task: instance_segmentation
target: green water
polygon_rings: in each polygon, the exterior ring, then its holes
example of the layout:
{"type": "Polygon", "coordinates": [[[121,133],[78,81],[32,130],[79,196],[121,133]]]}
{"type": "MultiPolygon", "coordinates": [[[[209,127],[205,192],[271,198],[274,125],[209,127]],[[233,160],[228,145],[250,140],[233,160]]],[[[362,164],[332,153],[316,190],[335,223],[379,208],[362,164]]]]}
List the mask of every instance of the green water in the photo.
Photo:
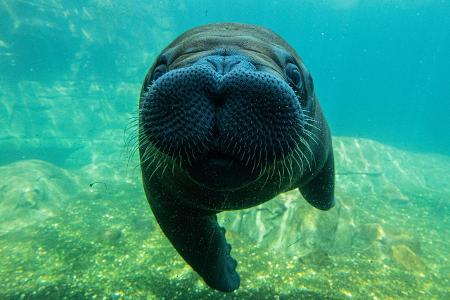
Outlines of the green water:
{"type": "Polygon", "coordinates": [[[124,3],[109,1],[75,1],[0,1],[0,299],[408,299],[450,299],[450,271],[450,180],[449,67],[450,39],[448,35],[450,6],[447,1],[269,1],[265,3],[226,1],[132,1],[124,3]],[[219,21],[238,21],[264,25],[279,33],[297,49],[314,77],[316,89],[332,128],[337,171],[336,184],[337,207],[327,212],[317,211],[306,203],[296,191],[286,193],[259,207],[221,214],[220,221],[227,229],[227,238],[233,246],[232,254],[239,262],[237,269],[241,276],[241,287],[232,294],[219,293],[207,287],[200,278],[179,256],[163,235],[154,219],[143,192],[136,153],[126,145],[137,129],[133,126],[141,83],[155,56],[176,36],[192,26],[219,21]]]}

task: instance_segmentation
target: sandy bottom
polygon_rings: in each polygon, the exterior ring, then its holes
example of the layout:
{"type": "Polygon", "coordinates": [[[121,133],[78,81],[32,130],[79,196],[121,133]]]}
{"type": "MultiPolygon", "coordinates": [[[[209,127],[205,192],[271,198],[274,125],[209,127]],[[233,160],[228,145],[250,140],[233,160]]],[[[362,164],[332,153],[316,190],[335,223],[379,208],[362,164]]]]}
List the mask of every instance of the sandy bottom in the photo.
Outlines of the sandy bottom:
{"type": "Polygon", "coordinates": [[[337,207],[328,212],[319,212],[308,206],[297,191],[289,192],[262,206],[244,211],[225,213],[220,219],[228,228],[227,237],[233,246],[232,254],[239,261],[238,270],[241,276],[241,288],[232,294],[223,294],[209,289],[179,256],[162,234],[153,217],[143,194],[137,168],[125,165],[110,148],[105,156],[98,149],[93,163],[78,169],[63,169],[42,161],[22,161],[0,167],[0,262],[0,299],[316,299],[341,299],[346,298],[369,299],[450,299],[450,206],[450,157],[435,155],[408,153],[369,140],[346,138],[334,138],[337,170],[337,207]]]}

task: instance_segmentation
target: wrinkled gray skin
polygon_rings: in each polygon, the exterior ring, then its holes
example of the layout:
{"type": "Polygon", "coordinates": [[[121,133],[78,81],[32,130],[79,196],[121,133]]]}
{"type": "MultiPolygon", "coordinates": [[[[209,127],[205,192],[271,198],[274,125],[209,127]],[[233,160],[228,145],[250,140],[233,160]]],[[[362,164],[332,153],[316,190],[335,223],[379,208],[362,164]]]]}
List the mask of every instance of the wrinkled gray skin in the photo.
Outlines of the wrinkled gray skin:
{"type": "Polygon", "coordinates": [[[240,286],[240,279],[236,269],[237,262],[230,256],[231,248],[225,238],[225,230],[218,225],[216,214],[222,211],[248,208],[269,200],[280,193],[298,188],[306,200],[317,209],[327,210],[334,206],[334,163],[329,129],[313,89],[312,79],[298,55],[286,42],[273,32],[260,27],[234,23],[225,23],[197,27],[184,33],[163,50],[145,78],[141,93],[139,120],[139,146],[144,189],[151,208],[162,230],[179,253],[211,288],[226,292],[234,291],[240,286]]]}

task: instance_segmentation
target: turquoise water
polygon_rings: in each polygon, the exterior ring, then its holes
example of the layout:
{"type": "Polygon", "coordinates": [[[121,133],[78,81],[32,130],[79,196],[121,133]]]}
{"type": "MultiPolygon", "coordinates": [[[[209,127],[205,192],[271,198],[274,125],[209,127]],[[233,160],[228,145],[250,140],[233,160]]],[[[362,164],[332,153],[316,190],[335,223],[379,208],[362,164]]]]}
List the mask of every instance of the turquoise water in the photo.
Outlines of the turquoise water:
{"type": "Polygon", "coordinates": [[[206,298],[267,299],[331,298],[384,299],[450,299],[449,201],[450,191],[450,76],[450,35],[450,2],[425,0],[401,1],[360,1],[356,0],[308,1],[115,1],[0,1],[0,230],[0,299],[173,299],[206,298]],[[316,90],[333,132],[337,169],[336,190],[337,208],[325,213],[317,211],[308,206],[297,192],[286,193],[259,208],[223,214],[220,219],[226,226],[242,279],[241,288],[233,294],[226,295],[210,290],[176,253],[161,233],[144,197],[137,158],[127,147],[127,140],[133,137],[135,128],[130,125],[137,112],[137,102],[143,78],[158,53],[181,32],[198,25],[224,21],[244,22],[265,26],[280,34],[297,50],[313,76],[316,90]]]}

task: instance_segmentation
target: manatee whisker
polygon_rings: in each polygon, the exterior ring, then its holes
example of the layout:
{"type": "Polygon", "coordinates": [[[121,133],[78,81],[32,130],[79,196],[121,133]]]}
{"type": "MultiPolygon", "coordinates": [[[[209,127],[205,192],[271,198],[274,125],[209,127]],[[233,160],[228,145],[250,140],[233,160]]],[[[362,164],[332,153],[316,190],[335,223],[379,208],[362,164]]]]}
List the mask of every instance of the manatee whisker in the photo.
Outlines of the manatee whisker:
{"type": "Polygon", "coordinates": [[[146,145],[142,147],[145,147],[145,151],[144,149],[141,159],[141,160],[147,163],[150,157],[149,152],[153,150],[152,149],[149,145],[146,145]]]}
{"type": "Polygon", "coordinates": [[[185,157],[189,166],[193,165],[192,164],[192,163],[190,159],[189,154],[186,148],[187,147],[183,147],[184,153],[186,154],[185,157]]]}
{"type": "Polygon", "coordinates": [[[194,149],[190,148],[191,152],[192,158],[195,162],[196,159],[194,149]]]}
{"type": "Polygon", "coordinates": [[[235,140],[234,142],[234,146],[232,150],[232,153],[236,153],[236,147],[238,147],[238,144],[235,140]]]}
{"type": "Polygon", "coordinates": [[[310,127],[314,129],[319,132],[320,132],[320,128],[317,126],[313,124],[309,123],[309,121],[306,121],[305,124],[305,128],[308,127],[310,127]]]}
{"type": "Polygon", "coordinates": [[[167,162],[166,164],[165,162],[164,167],[161,174],[163,174],[160,176],[164,176],[164,174],[168,166],[167,162]]]}
{"type": "Polygon", "coordinates": [[[319,144],[317,140],[317,138],[314,133],[311,132],[305,129],[305,130],[302,132],[306,135],[317,145],[319,144]]]}
{"type": "MultiPolygon", "coordinates": [[[[299,145],[294,138],[289,133],[288,138],[290,139],[294,142],[296,146],[292,151],[291,156],[296,162],[301,171],[303,171],[303,162],[302,158],[298,152],[302,150],[299,147],[299,145]],[[295,159],[295,155],[300,160],[301,166],[300,165],[297,159],[295,159]]],[[[297,135],[298,136],[299,136],[298,132],[297,135]]]]}
{"type": "Polygon", "coordinates": [[[297,151],[297,147],[293,152],[292,154],[292,158],[297,165],[299,169],[300,173],[303,172],[303,162],[301,158],[301,157],[297,156],[299,155],[297,151]],[[296,156],[300,159],[301,165],[299,162],[296,157],[296,156]]]}
{"type": "MultiPolygon", "coordinates": [[[[281,176],[280,171],[278,168],[277,172],[278,172],[279,183],[278,184],[278,188],[281,188],[282,182],[282,174],[281,176]]],[[[282,170],[284,169],[283,167],[282,170]]]]}
{"type": "Polygon", "coordinates": [[[289,177],[289,185],[291,185],[293,180],[294,174],[293,175],[294,170],[293,169],[292,157],[293,156],[289,155],[288,160],[289,165],[288,172],[290,176],[289,177]]]}
{"type": "Polygon", "coordinates": [[[275,177],[276,165],[276,160],[274,159],[271,164],[272,174],[271,172],[271,177],[272,179],[274,175],[275,177]]]}
{"type": "Polygon", "coordinates": [[[265,157],[264,160],[264,164],[268,164],[268,153],[267,144],[266,142],[264,149],[264,153],[265,157]]]}
{"type": "Polygon", "coordinates": [[[281,167],[282,172],[282,176],[280,176],[280,178],[285,176],[284,175],[285,166],[284,165],[285,161],[284,157],[285,158],[283,147],[279,139],[277,141],[281,149],[281,156],[280,161],[282,165],[282,169],[281,167]]]}
{"type": "Polygon", "coordinates": [[[251,158],[252,157],[250,153],[247,155],[247,159],[245,163],[245,166],[248,166],[249,163],[251,158]]]}
{"type": "MultiPolygon", "coordinates": [[[[309,162],[308,158],[305,154],[301,149],[300,147],[297,148],[299,155],[300,153],[300,156],[304,158],[308,166],[309,171],[311,171],[311,166],[309,162]]],[[[303,159],[302,161],[302,166],[303,164],[303,159]]]]}
{"type": "Polygon", "coordinates": [[[148,181],[149,180],[150,182],[153,176],[161,166],[162,165],[164,165],[160,162],[162,161],[158,161],[158,162],[155,168],[149,177],[148,181]]]}
{"type": "Polygon", "coordinates": [[[181,149],[179,149],[178,155],[179,161],[179,166],[181,170],[182,167],[182,162],[181,149]]]}
{"type": "Polygon", "coordinates": [[[148,148],[150,147],[147,146],[144,151],[144,155],[143,153],[141,160],[146,163],[148,163],[149,159],[154,157],[152,156],[151,155],[150,157],[149,152],[152,150],[148,148]]]}
{"type": "Polygon", "coordinates": [[[172,143],[168,143],[169,145],[167,149],[167,155],[171,157],[175,156],[174,155],[174,148],[172,147],[172,143]]]}
{"type": "Polygon", "coordinates": [[[259,152],[258,158],[256,166],[257,168],[260,167],[261,163],[262,164],[261,160],[262,160],[263,143],[262,139],[260,139],[259,152]]]}
{"type": "Polygon", "coordinates": [[[309,165],[308,159],[300,147],[297,147],[295,152],[297,155],[297,156],[300,160],[300,162],[302,166],[301,171],[302,169],[302,173],[304,169],[303,158],[305,158],[305,159],[308,164],[309,169],[311,169],[311,167],[309,165]]]}
{"type": "Polygon", "coordinates": [[[171,167],[172,172],[172,176],[175,176],[175,169],[176,161],[172,161],[171,163],[172,169],[171,167]]]}
{"type": "Polygon", "coordinates": [[[299,139],[300,141],[305,147],[312,156],[313,156],[314,153],[313,152],[309,144],[306,139],[302,136],[300,136],[299,139]]]}
{"type": "Polygon", "coordinates": [[[144,154],[143,159],[144,162],[150,166],[151,164],[152,166],[156,159],[156,161],[162,160],[161,159],[161,157],[159,153],[156,153],[156,149],[150,149],[147,147],[144,154]],[[151,162],[150,160],[151,158],[151,162]]]}
{"type": "Polygon", "coordinates": [[[255,158],[257,151],[257,145],[258,144],[254,143],[254,148],[252,152],[253,153],[251,157],[251,159],[253,163],[253,165],[251,171],[253,173],[255,169],[257,162],[255,158]]]}
{"type": "MultiPolygon", "coordinates": [[[[289,178],[291,178],[292,177],[290,171],[290,170],[287,163],[289,162],[289,158],[287,157],[284,158],[286,159],[281,160],[282,166],[282,178],[286,177],[285,176],[285,172],[286,172],[289,178]]],[[[290,182],[291,179],[289,179],[290,182]]],[[[280,185],[281,187],[281,182],[280,185]]]]}
{"type": "Polygon", "coordinates": [[[266,165],[263,170],[264,170],[265,175],[266,173],[266,178],[263,184],[262,183],[262,188],[264,188],[269,180],[270,178],[271,180],[271,174],[270,176],[271,172],[271,167],[270,165],[266,165]]]}
{"type": "Polygon", "coordinates": [[[324,146],[322,141],[321,140],[318,136],[318,135],[311,131],[306,129],[305,131],[312,136],[310,137],[313,138],[313,136],[316,140],[316,145],[319,145],[324,146]]]}
{"type": "Polygon", "coordinates": [[[308,121],[314,123],[321,123],[318,120],[314,119],[314,117],[307,115],[309,114],[304,114],[303,117],[305,121],[308,121]]]}

